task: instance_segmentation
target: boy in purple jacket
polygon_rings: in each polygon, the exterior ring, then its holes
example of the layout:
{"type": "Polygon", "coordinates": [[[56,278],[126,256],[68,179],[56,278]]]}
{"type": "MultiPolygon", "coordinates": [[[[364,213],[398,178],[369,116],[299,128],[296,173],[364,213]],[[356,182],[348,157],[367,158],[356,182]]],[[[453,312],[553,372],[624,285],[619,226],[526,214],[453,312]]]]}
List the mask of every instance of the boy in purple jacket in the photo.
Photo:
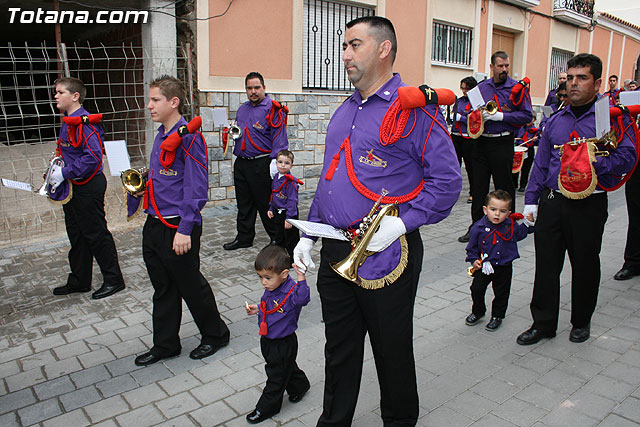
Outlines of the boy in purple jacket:
{"type": "Polygon", "coordinates": [[[486,326],[487,331],[494,331],[499,328],[506,313],[512,278],[512,262],[519,257],[517,242],[524,239],[529,233],[533,233],[534,228],[515,221],[522,218],[522,214],[511,214],[510,208],[512,199],[509,192],[502,190],[495,190],[488,194],[483,209],[485,216],[471,226],[469,243],[466,248],[467,254],[466,260],[472,264],[473,281],[471,287],[471,292],[473,303],[472,312],[464,321],[469,326],[476,325],[486,312],[485,295],[488,285],[492,284],[494,295],[491,320],[486,326]]]}
{"type": "Polygon", "coordinates": [[[310,388],[309,379],[296,363],[298,344],[295,332],[302,307],[310,302],[310,293],[305,276],[296,265],[292,265],[297,274],[297,283],[289,275],[290,256],[285,249],[276,245],[269,245],[261,250],[255,261],[255,269],[265,290],[259,305],[246,305],[248,315],[258,314],[260,329],[260,347],[266,362],[265,369],[267,376],[267,381],[262,394],[254,410],[245,417],[250,424],[256,424],[280,412],[284,391],[288,393],[290,402],[298,403],[310,388]]]}
{"type": "Polygon", "coordinates": [[[290,172],[294,162],[294,156],[292,152],[285,149],[277,153],[276,164],[278,172],[273,178],[271,198],[267,215],[275,224],[276,234],[276,244],[281,246],[288,250],[292,264],[293,262],[293,250],[299,241],[300,238],[298,230],[285,220],[290,219],[298,219],[298,185],[304,183],[291,175],[290,172]]]}

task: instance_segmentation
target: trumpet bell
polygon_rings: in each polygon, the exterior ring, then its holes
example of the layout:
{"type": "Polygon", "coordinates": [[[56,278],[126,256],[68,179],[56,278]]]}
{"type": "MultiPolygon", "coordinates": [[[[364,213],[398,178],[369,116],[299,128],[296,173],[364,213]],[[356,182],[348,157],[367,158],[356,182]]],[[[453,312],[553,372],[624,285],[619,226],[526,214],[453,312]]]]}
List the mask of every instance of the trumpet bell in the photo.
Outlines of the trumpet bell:
{"type": "Polygon", "coordinates": [[[148,172],[147,167],[136,169],[134,168],[125,170],[121,174],[121,180],[123,185],[125,189],[129,194],[133,195],[140,192],[145,190],[148,172]]]}
{"type": "Polygon", "coordinates": [[[235,140],[241,138],[242,134],[242,130],[239,126],[235,125],[231,125],[233,126],[229,127],[229,136],[233,139],[235,140]]]}
{"type": "Polygon", "coordinates": [[[496,114],[496,113],[498,110],[498,104],[493,100],[487,102],[486,105],[484,109],[491,115],[496,114]]]}

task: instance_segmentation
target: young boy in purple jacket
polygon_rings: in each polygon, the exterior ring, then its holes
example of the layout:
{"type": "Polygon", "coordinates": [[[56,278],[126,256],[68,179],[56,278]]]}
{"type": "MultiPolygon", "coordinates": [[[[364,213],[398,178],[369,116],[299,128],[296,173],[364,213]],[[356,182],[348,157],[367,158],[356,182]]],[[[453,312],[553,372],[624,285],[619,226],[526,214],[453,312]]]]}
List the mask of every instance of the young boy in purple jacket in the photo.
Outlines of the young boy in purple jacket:
{"type": "Polygon", "coordinates": [[[294,177],[290,173],[294,160],[294,156],[292,152],[285,149],[277,153],[276,164],[278,172],[273,178],[271,198],[267,215],[271,221],[275,222],[275,227],[277,231],[276,238],[276,244],[286,248],[293,264],[293,250],[299,241],[300,238],[298,230],[285,220],[290,219],[298,219],[298,185],[304,183],[294,177]]]}
{"type": "Polygon", "coordinates": [[[519,257],[517,242],[524,239],[529,233],[533,233],[534,228],[515,221],[522,218],[522,214],[511,214],[510,208],[512,199],[511,194],[503,190],[495,190],[488,194],[483,209],[485,216],[471,226],[469,242],[466,248],[467,254],[466,260],[472,264],[473,281],[471,287],[471,293],[473,302],[471,314],[465,318],[465,323],[470,326],[475,325],[484,315],[486,310],[485,301],[485,295],[488,285],[492,284],[494,295],[492,306],[491,320],[486,326],[487,331],[494,331],[499,328],[506,313],[510,291],[512,276],[512,262],[519,257]]]}
{"type": "Polygon", "coordinates": [[[254,410],[245,417],[250,424],[256,424],[280,412],[284,391],[288,393],[290,402],[298,403],[310,388],[309,379],[296,363],[298,344],[295,332],[302,307],[310,302],[310,293],[305,276],[296,265],[292,265],[297,274],[297,283],[289,275],[290,256],[285,249],[276,245],[269,245],[261,250],[256,259],[254,266],[265,291],[259,304],[246,305],[248,315],[258,314],[260,329],[260,347],[266,362],[265,368],[267,381],[262,394],[254,410]]]}

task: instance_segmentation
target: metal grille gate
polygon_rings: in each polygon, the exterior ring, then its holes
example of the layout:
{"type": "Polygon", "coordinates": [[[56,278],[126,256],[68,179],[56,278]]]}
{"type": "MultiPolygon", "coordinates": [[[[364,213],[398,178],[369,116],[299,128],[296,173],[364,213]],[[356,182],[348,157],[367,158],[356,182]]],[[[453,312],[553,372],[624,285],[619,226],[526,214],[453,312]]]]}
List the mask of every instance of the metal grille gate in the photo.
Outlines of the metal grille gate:
{"type": "Polygon", "coordinates": [[[553,48],[551,56],[550,75],[549,86],[549,90],[555,89],[557,86],[557,79],[559,72],[567,72],[567,61],[574,55],[572,52],[564,51],[559,49],[553,48]]]}
{"type": "MultiPolygon", "coordinates": [[[[153,125],[145,111],[146,106],[145,91],[145,67],[149,68],[149,64],[178,64],[178,77],[187,81],[185,49],[179,48],[176,56],[169,58],[150,58],[142,47],[129,44],[114,46],[69,45],[51,46],[43,42],[40,46],[8,44],[0,47],[0,178],[29,182],[36,190],[42,184],[42,175],[54,151],[60,124],[60,115],[53,98],[53,82],[62,74],[82,79],[87,88],[87,96],[83,105],[89,111],[103,113],[102,122],[107,140],[126,140],[133,166],[146,164],[145,145],[153,125]]],[[[26,241],[38,237],[49,237],[64,230],[64,219],[61,207],[50,203],[43,197],[36,194],[0,186],[0,247],[26,241]]],[[[105,207],[110,226],[124,219],[123,193],[118,179],[109,178],[105,207]]],[[[109,172],[105,164],[105,176],[109,172]]]]}

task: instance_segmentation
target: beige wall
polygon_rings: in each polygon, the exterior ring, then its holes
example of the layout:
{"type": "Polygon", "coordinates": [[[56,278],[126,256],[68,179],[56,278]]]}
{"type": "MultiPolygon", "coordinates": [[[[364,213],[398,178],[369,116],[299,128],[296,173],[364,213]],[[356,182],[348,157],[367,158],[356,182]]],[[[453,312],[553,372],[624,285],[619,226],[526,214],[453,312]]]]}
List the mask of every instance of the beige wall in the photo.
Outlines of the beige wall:
{"type": "Polygon", "coordinates": [[[427,24],[427,2],[417,2],[413,0],[395,0],[386,4],[386,17],[393,21],[398,43],[398,52],[394,66],[394,71],[399,73],[405,83],[417,86],[423,84],[425,65],[429,63],[426,56],[427,49],[425,45],[427,24]]]}
{"type": "Polygon", "coordinates": [[[546,19],[533,19],[529,31],[529,40],[527,52],[526,75],[531,79],[531,93],[533,104],[543,104],[546,98],[548,85],[549,73],[549,64],[551,52],[552,41],[550,43],[552,22],[546,19]]]}

